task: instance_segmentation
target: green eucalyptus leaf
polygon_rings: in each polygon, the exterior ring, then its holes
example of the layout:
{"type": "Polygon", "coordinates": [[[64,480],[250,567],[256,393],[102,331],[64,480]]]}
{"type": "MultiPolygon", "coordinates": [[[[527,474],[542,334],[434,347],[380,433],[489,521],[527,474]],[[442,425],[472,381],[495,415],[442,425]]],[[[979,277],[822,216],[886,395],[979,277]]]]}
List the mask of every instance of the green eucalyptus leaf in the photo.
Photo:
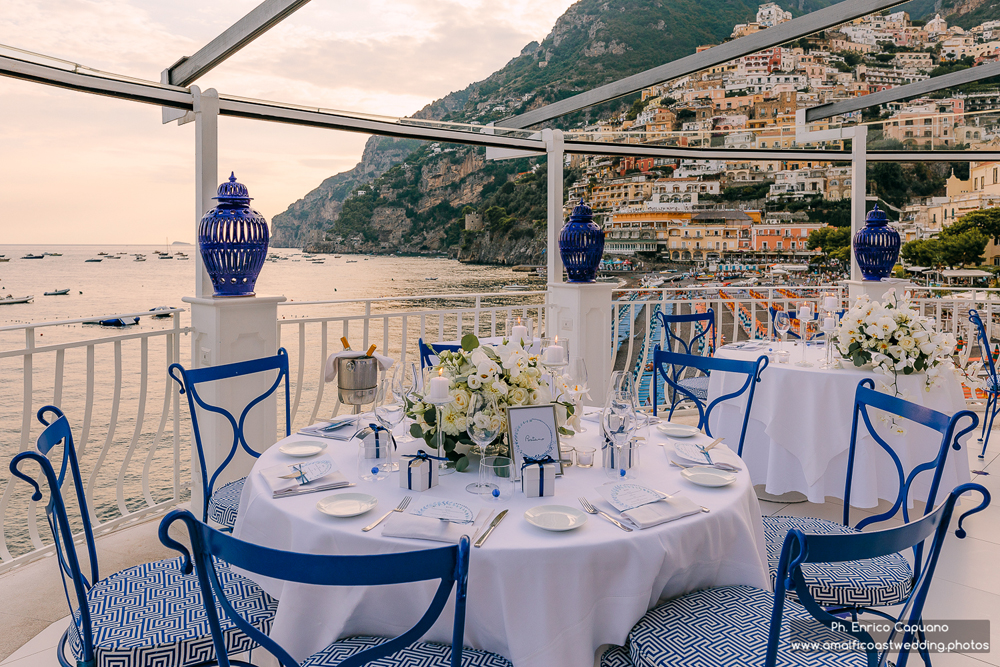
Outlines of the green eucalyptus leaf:
{"type": "Polygon", "coordinates": [[[567,428],[560,426],[558,429],[559,434],[566,436],[571,436],[575,434],[575,432],[567,428]]]}
{"type": "Polygon", "coordinates": [[[423,433],[421,427],[416,423],[411,424],[409,432],[412,437],[417,438],[423,438],[423,433]]]}
{"type": "Polygon", "coordinates": [[[474,350],[479,347],[479,340],[475,335],[470,333],[462,337],[461,342],[462,349],[465,351],[470,352],[474,350]]]}
{"type": "Polygon", "coordinates": [[[468,469],[470,464],[470,460],[468,456],[463,456],[455,462],[455,468],[457,472],[464,472],[468,469]]]}

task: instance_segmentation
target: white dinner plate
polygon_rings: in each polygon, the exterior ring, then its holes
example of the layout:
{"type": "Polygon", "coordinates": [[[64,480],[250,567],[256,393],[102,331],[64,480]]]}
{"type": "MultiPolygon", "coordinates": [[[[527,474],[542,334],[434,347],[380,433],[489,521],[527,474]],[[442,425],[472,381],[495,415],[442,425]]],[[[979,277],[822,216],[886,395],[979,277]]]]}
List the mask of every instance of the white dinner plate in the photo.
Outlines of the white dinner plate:
{"type": "Polygon", "coordinates": [[[720,487],[728,485],[737,480],[736,474],[705,466],[694,466],[680,471],[681,476],[695,484],[700,486],[713,487],[720,487]]]}
{"type": "Polygon", "coordinates": [[[318,443],[312,440],[306,440],[295,440],[287,442],[279,446],[279,451],[287,455],[295,457],[310,457],[320,453],[326,448],[326,443],[318,443]]]}
{"type": "Polygon", "coordinates": [[[587,514],[572,507],[557,505],[542,505],[527,510],[524,515],[529,523],[545,530],[558,532],[572,530],[581,526],[587,521],[587,514]]]}
{"type": "Polygon", "coordinates": [[[343,518],[357,516],[369,511],[377,506],[378,502],[377,498],[368,494],[350,492],[331,495],[324,498],[317,502],[317,507],[322,513],[332,516],[343,518]]]}
{"type": "Polygon", "coordinates": [[[667,422],[663,422],[656,425],[656,428],[661,432],[671,437],[684,438],[691,437],[702,432],[697,427],[689,425],[667,422]]]}

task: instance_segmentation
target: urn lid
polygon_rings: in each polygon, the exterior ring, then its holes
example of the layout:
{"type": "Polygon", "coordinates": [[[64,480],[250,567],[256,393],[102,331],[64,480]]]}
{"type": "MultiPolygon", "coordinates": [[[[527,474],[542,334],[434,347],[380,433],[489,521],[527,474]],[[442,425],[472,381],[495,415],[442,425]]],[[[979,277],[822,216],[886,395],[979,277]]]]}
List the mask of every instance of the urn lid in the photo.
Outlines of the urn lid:
{"type": "Polygon", "coordinates": [[[581,223],[586,223],[592,221],[593,217],[591,208],[585,204],[582,198],[579,203],[574,208],[569,219],[570,224],[576,222],[581,223]]]}
{"type": "Polygon", "coordinates": [[[882,210],[876,204],[872,210],[868,212],[866,219],[866,223],[876,226],[881,226],[887,224],[888,220],[886,213],[882,210]]]}
{"type": "Polygon", "coordinates": [[[220,204],[239,205],[248,205],[252,198],[249,195],[247,187],[237,181],[233,171],[227,182],[220,184],[217,190],[217,194],[213,199],[219,200],[220,204]]]}

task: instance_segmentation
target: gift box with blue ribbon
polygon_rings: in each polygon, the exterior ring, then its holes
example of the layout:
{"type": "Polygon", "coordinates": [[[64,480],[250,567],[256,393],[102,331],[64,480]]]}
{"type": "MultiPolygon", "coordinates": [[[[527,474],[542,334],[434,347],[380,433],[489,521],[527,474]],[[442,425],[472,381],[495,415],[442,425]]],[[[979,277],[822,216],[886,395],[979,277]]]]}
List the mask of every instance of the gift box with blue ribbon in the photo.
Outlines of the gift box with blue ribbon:
{"type": "Polygon", "coordinates": [[[373,459],[379,459],[387,456],[389,451],[395,451],[396,447],[395,441],[390,431],[384,427],[378,424],[372,423],[369,427],[362,432],[366,458],[373,459]]]}
{"type": "Polygon", "coordinates": [[[437,485],[439,475],[437,461],[444,461],[448,459],[442,457],[432,456],[422,450],[418,450],[417,454],[403,456],[404,460],[408,460],[405,469],[401,468],[400,473],[400,487],[414,491],[425,491],[437,485]]]}
{"type": "Polygon", "coordinates": [[[550,455],[539,458],[525,457],[521,467],[521,474],[522,490],[528,498],[554,496],[554,491],[556,471],[556,462],[550,455]]]}
{"type": "Polygon", "coordinates": [[[635,441],[630,441],[620,448],[616,447],[611,440],[605,437],[602,449],[602,463],[604,468],[611,469],[623,469],[628,470],[632,468],[636,458],[634,452],[638,445],[635,441]]]}

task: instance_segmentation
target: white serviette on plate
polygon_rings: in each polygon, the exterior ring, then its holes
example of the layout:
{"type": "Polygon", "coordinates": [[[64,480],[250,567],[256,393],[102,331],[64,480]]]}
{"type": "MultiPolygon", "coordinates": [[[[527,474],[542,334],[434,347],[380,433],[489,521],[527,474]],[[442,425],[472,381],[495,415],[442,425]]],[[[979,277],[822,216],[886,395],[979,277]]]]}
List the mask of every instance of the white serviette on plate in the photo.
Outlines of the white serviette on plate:
{"type": "MultiPolygon", "coordinates": [[[[685,442],[670,441],[662,444],[668,459],[682,467],[690,467],[700,465],[708,465],[707,460],[701,455],[690,451],[690,457],[681,454],[675,445],[682,445],[683,450],[689,448],[693,443],[685,442]]],[[[721,443],[709,451],[713,463],[722,463],[742,470],[744,466],[743,460],[725,444],[721,443]]],[[[697,444],[707,445],[710,439],[706,436],[699,439],[706,440],[697,444]]]]}
{"type": "Polygon", "coordinates": [[[479,511],[474,522],[470,524],[462,524],[445,521],[436,518],[413,515],[406,512],[396,512],[386,521],[382,532],[382,536],[415,539],[420,539],[457,544],[463,535],[467,535],[471,538],[485,522],[489,514],[488,510],[484,509],[479,511]]]}
{"type": "Polygon", "coordinates": [[[696,514],[702,511],[700,507],[684,496],[673,495],[670,499],[665,499],[658,502],[647,504],[622,512],[621,516],[640,530],[696,514]]]}
{"type": "MultiPolygon", "coordinates": [[[[336,379],[338,368],[337,360],[340,358],[355,358],[365,356],[364,352],[349,350],[343,350],[343,351],[331,354],[326,361],[325,372],[325,382],[331,382],[336,379]]],[[[385,371],[394,364],[394,360],[377,352],[372,355],[378,361],[379,371],[385,371]]]]}
{"type": "Polygon", "coordinates": [[[348,486],[350,483],[343,473],[339,472],[331,457],[328,455],[303,463],[307,465],[322,465],[328,462],[331,470],[321,477],[311,480],[306,484],[301,484],[297,478],[282,478],[295,472],[291,465],[304,465],[302,464],[287,464],[266,468],[260,471],[271,490],[274,498],[278,498],[333,489],[348,486]]]}

